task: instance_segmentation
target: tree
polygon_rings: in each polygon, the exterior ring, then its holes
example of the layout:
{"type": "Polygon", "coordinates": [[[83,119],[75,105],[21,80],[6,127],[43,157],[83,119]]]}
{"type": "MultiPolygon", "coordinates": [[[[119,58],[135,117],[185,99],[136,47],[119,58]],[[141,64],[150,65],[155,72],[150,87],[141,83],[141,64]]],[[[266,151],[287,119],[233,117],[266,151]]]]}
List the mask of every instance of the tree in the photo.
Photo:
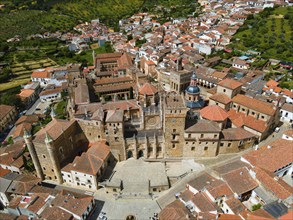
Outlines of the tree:
{"type": "Polygon", "coordinates": [[[262,206],[262,205],[258,203],[258,204],[252,206],[252,211],[255,211],[261,208],[262,206]]]}

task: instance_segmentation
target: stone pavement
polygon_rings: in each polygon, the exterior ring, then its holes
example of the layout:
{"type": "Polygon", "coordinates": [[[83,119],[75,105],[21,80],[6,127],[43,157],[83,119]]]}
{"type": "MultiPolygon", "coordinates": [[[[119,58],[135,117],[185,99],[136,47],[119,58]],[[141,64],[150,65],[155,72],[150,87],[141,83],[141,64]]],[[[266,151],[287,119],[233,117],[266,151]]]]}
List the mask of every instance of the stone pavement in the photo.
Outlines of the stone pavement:
{"type": "Polygon", "coordinates": [[[136,220],[146,220],[154,216],[154,213],[158,213],[160,212],[160,208],[155,200],[149,199],[143,198],[145,199],[118,199],[116,200],[114,196],[109,193],[108,195],[105,190],[106,189],[99,189],[95,194],[95,199],[104,201],[104,203],[101,211],[104,212],[109,220],[120,220],[126,219],[127,215],[132,215],[136,217],[136,220]]]}

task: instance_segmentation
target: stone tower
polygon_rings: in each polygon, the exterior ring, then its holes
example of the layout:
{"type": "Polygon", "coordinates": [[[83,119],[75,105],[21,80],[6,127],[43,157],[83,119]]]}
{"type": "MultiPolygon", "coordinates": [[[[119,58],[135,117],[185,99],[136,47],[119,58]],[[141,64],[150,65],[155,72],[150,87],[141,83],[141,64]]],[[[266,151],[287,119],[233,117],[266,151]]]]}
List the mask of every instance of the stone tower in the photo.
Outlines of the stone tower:
{"type": "Polygon", "coordinates": [[[164,111],[164,124],[165,146],[165,157],[182,157],[183,153],[184,141],[185,120],[186,118],[187,110],[184,99],[181,95],[177,94],[169,94],[165,96],[164,111]]]}
{"type": "Polygon", "coordinates": [[[112,149],[113,150],[111,150],[114,156],[118,161],[123,160],[125,160],[124,138],[124,114],[123,110],[109,110],[107,113],[106,121],[107,135],[107,140],[112,149]]]}
{"type": "Polygon", "coordinates": [[[63,183],[63,179],[61,174],[60,161],[59,161],[57,149],[55,148],[53,139],[50,136],[46,131],[45,143],[52,163],[52,165],[54,172],[56,178],[61,185],[63,183]]]}
{"type": "Polygon", "coordinates": [[[44,180],[44,175],[41,167],[40,162],[37,155],[34,145],[32,141],[32,136],[30,132],[25,129],[24,128],[24,133],[23,137],[30,154],[31,157],[35,168],[37,173],[37,176],[43,180],[44,180]]]}

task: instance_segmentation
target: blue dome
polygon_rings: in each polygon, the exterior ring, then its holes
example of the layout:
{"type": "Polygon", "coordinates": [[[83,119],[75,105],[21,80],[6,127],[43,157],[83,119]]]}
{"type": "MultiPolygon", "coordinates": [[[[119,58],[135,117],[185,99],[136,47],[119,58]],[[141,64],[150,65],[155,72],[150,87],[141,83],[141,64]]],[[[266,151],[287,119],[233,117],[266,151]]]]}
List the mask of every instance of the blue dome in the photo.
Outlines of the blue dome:
{"type": "Polygon", "coordinates": [[[189,94],[196,94],[200,93],[200,90],[198,86],[197,85],[193,86],[191,86],[191,85],[187,87],[186,92],[189,94]]]}

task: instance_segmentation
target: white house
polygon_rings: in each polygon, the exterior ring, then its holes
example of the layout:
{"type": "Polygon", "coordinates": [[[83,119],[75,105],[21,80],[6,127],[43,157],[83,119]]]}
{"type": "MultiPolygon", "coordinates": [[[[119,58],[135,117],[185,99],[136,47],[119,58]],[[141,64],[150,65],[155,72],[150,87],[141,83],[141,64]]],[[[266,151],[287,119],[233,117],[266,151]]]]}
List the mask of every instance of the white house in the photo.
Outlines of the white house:
{"type": "Polygon", "coordinates": [[[249,66],[247,62],[243,60],[236,58],[233,62],[232,66],[235,68],[240,69],[241,69],[245,70],[249,68],[249,66]]]}
{"type": "Polygon", "coordinates": [[[51,80],[53,73],[53,69],[51,68],[47,68],[45,69],[39,69],[35,71],[32,73],[31,78],[32,82],[39,82],[41,87],[43,87],[47,86],[48,82],[51,80]]]}
{"type": "Polygon", "coordinates": [[[39,94],[40,100],[43,102],[51,102],[56,100],[61,99],[61,95],[62,89],[61,87],[57,87],[53,86],[52,88],[49,88],[43,91],[39,94]]]}
{"type": "Polygon", "coordinates": [[[280,120],[283,122],[287,122],[288,123],[293,124],[293,104],[291,104],[285,103],[282,107],[280,111],[281,116],[280,120]]]}
{"type": "Polygon", "coordinates": [[[110,152],[110,148],[102,142],[97,142],[90,147],[88,151],[79,156],[76,157],[73,162],[65,166],[61,171],[64,183],[69,185],[83,187],[89,189],[94,189],[94,190],[98,189],[98,181],[101,177],[106,169],[106,167],[111,161],[110,152]]]}

